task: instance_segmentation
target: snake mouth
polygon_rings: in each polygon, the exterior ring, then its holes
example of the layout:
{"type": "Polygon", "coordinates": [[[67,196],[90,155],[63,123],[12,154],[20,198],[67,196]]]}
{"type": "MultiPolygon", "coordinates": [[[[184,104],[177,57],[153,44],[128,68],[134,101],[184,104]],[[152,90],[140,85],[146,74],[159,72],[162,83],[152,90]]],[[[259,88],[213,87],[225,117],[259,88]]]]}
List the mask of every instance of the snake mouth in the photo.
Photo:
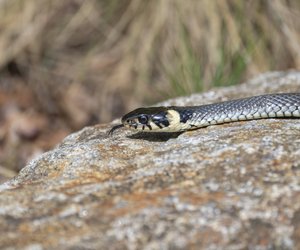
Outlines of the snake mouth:
{"type": "Polygon", "coordinates": [[[132,119],[122,119],[122,123],[124,126],[125,127],[130,128],[137,129],[141,126],[140,122],[139,124],[136,118],[132,119]]]}
{"type": "Polygon", "coordinates": [[[124,124],[125,127],[132,128],[136,130],[144,131],[145,130],[152,130],[152,126],[148,124],[143,124],[133,123],[131,124],[124,124]]]}
{"type": "Polygon", "coordinates": [[[131,124],[124,124],[125,127],[131,128],[138,129],[139,125],[137,123],[133,123],[131,124]]]}

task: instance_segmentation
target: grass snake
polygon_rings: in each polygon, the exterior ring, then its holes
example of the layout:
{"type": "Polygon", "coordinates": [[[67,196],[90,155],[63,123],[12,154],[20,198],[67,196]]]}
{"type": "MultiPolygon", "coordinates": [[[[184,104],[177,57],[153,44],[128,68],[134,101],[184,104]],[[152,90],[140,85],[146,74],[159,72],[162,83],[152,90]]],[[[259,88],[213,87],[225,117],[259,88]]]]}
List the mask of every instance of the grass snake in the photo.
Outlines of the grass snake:
{"type": "Polygon", "coordinates": [[[195,129],[212,125],[238,121],[242,121],[267,118],[283,118],[300,117],[300,93],[281,93],[279,94],[269,94],[233,100],[205,105],[195,106],[168,106],[141,108],[136,109],[123,116],[121,120],[122,124],[114,126],[108,133],[112,135],[114,131],[122,127],[126,127],[141,131],[156,132],[180,132],[195,129]]]}

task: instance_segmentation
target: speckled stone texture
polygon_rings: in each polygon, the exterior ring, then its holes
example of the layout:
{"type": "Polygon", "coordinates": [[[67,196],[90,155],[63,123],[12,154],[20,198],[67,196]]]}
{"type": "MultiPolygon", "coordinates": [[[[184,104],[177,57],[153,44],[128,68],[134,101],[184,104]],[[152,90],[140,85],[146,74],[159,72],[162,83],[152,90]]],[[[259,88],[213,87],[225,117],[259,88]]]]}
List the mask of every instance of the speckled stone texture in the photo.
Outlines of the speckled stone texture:
{"type": "MultiPolygon", "coordinates": [[[[67,137],[60,145],[36,159],[26,166],[16,178],[0,186],[0,249],[300,249],[300,119],[271,119],[232,123],[213,126],[185,133],[168,135],[136,133],[125,129],[118,130],[113,137],[107,137],[106,133],[111,124],[88,127],[67,137]]],[[[286,92],[300,92],[300,72],[275,72],[262,75],[247,83],[239,86],[217,89],[208,92],[166,101],[165,105],[196,105],[267,93],[286,92]]]]}

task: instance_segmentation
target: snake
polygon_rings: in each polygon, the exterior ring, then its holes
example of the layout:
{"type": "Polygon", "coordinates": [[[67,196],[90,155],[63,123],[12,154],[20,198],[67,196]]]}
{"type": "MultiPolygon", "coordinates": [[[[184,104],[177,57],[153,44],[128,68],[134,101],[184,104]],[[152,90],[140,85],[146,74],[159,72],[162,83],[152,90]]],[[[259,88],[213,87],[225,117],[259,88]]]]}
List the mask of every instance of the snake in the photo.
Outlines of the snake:
{"type": "Polygon", "coordinates": [[[125,127],[139,131],[152,132],[183,132],[213,125],[239,121],[246,121],[258,119],[275,118],[300,118],[300,93],[278,93],[274,94],[267,94],[226,101],[198,106],[165,106],[138,108],[124,115],[121,119],[121,124],[114,125],[107,134],[112,135],[114,131],[120,128],[125,127]]]}

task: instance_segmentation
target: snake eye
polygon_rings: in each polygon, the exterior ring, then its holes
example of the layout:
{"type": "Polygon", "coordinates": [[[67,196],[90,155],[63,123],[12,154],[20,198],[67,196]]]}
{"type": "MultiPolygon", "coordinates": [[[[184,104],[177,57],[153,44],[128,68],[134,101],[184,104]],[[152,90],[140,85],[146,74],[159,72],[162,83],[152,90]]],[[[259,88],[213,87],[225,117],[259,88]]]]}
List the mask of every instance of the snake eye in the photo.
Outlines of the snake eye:
{"type": "Polygon", "coordinates": [[[138,117],[138,119],[139,123],[143,124],[147,124],[148,122],[148,117],[146,115],[142,115],[138,117]]]}

